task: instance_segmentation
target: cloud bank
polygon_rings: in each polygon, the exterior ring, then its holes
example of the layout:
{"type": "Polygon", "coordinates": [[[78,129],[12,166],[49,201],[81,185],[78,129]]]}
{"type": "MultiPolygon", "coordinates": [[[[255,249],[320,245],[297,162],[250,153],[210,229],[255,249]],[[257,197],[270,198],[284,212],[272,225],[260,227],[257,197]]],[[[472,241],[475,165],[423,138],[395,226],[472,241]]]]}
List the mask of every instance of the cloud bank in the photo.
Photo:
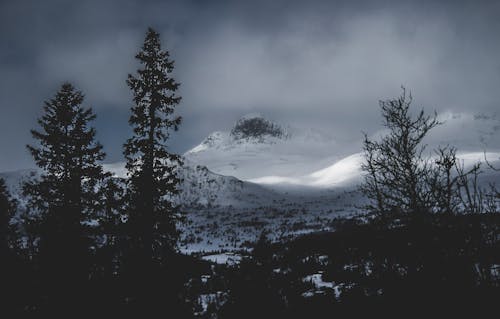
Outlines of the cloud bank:
{"type": "Polygon", "coordinates": [[[176,61],[175,75],[181,83],[182,104],[178,111],[186,120],[172,143],[172,149],[181,152],[196,144],[211,131],[229,128],[235,120],[246,113],[260,112],[280,121],[299,126],[318,127],[333,132],[341,142],[348,143],[359,140],[361,131],[373,132],[380,127],[378,100],[399,95],[401,84],[411,89],[418,105],[430,110],[476,113],[495,113],[499,108],[500,60],[499,21],[500,3],[492,1],[359,1],[354,4],[350,1],[153,1],[126,0],[122,1],[13,1],[0,3],[0,73],[0,107],[3,115],[0,119],[0,169],[14,169],[33,165],[23,145],[30,142],[29,129],[35,127],[43,102],[54,94],[61,82],[69,80],[86,93],[87,101],[98,113],[97,129],[111,161],[121,160],[121,146],[129,134],[126,122],[131,99],[125,83],[126,76],[137,68],[134,57],[140,46],[146,28],[151,25],[161,33],[163,42],[176,61]]]}

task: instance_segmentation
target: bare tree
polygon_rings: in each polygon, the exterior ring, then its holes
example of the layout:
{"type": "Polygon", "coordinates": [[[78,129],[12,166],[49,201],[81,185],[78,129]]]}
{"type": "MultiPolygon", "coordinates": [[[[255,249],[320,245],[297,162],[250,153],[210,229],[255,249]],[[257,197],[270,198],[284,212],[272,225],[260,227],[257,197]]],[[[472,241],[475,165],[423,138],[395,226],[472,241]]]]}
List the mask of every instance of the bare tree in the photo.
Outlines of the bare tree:
{"type": "Polygon", "coordinates": [[[407,94],[405,88],[402,88],[402,94],[397,98],[379,102],[383,119],[383,125],[388,129],[388,133],[379,141],[371,140],[365,133],[364,148],[366,162],[361,166],[366,173],[365,182],[362,186],[362,191],[376,203],[370,207],[380,213],[389,211],[418,212],[428,211],[430,206],[429,189],[428,181],[431,162],[424,156],[425,146],[422,141],[431,129],[440,124],[436,113],[432,116],[425,115],[423,109],[415,116],[411,114],[410,107],[412,100],[411,94],[407,94]]]}
{"type": "MultiPolygon", "coordinates": [[[[474,164],[471,168],[467,168],[457,157],[456,148],[451,146],[439,147],[435,152],[435,156],[425,155],[426,145],[422,142],[431,129],[441,124],[437,119],[436,112],[431,116],[425,115],[423,110],[413,116],[410,109],[412,98],[411,94],[407,95],[403,87],[402,95],[397,98],[380,102],[383,124],[389,131],[378,141],[372,140],[365,134],[364,144],[365,160],[362,167],[366,174],[361,190],[372,201],[368,208],[377,213],[397,212],[408,213],[480,213],[497,211],[499,194],[494,185],[487,189],[481,186],[479,179],[481,172],[481,163],[474,164]]],[[[487,162],[491,169],[495,169],[491,164],[487,162]]]]}
{"type": "Polygon", "coordinates": [[[457,193],[459,176],[454,173],[456,166],[458,163],[456,155],[456,148],[448,146],[444,147],[439,147],[435,152],[437,156],[434,162],[435,165],[429,175],[429,179],[427,182],[429,185],[429,195],[431,202],[431,204],[434,208],[434,212],[449,213],[456,211],[459,204],[456,194],[457,193]]]}

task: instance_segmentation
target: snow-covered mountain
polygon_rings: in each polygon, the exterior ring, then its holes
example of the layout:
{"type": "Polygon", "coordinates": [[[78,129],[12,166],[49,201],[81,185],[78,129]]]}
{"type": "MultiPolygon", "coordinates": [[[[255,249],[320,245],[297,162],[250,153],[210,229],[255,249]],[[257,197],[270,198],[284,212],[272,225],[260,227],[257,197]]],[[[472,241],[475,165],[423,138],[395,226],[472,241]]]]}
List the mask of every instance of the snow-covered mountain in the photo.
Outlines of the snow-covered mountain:
{"type": "MultiPolygon", "coordinates": [[[[249,182],[245,182],[231,176],[225,176],[213,173],[204,166],[186,163],[182,168],[178,170],[178,174],[182,181],[180,187],[180,193],[176,201],[183,206],[191,208],[198,208],[202,207],[206,208],[229,207],[249,208],[261,207],[269,204],[279,196],[275,192],[257,184],[249,182]]],[[[0,177],[5,179],[10,192],[23,204],[23,199],[21,193],[22,183],[29,179],[38,177],[39,171],[35,169],[0,173],[0,177]]],[[[117,177],[126,177],[125,164],[122,162],[110,164],[104,164],[104,169],[112,173],[117,177]]]]}
{"type": "Polygon", "coordinates": [[[191,162],[206,166],[212,171],[219,174],[234,176],[243,180],[258,179],[262,177],[275,175],[292,177],[306,174],[325,167],[339,159],[342,153],[339,149],[334,137],[325,132],[315,129],[301,130],[273,122],[258,114],[249,114],[237,121],[229,131],[218,131],[211,134],[199,144],[184,154],[185,158],[191,162]]]}
{"type": "MultiPolygon", "coordinates": [[[[359,208],[352,203],[361,203],[360,194],[352,189],[330,190],[319,190],[311,188],[282,189],[240,180],[234,177],[215,174],[204,166],[188,163],[178,170],[182,181],[180,188],[180,197],[175,200],[182,205],[182,210],[186,213],[187,223],[181,225],[182,233],[181,249],[186,252],[239,249],[244,242],[256,240],[262,230],[267,230],[276,238],[295,235],[306,232],[330,229],[331,219],[337,216],[355,214],[359,208]]],[[[21,194],[21,186],[24,181],[38,176],[38,170],[20,170],[16,171],[0,173],[0,177],[5,179],[10,191],[19,202],[21,212],[26,201],[21,194]]],[[[125,177],[124,163],[104,164],[104,169],[111,172],[118,177],[125,177]]]]}
{"type": "MultiPolygon", "coordinates": [[[[198,145],[184,154],[185,158],[192,163],[200,164],[219,174],[234,176],[242,180],[268,186],[283,185],[323,188],[336,188],[356,185],[362,178],[361,165],[364,155],[360,152],[361,146],[361,135],[358,152],[346,153],[339,149],[334,137],[318,130],[301,130],[274,123],[258,113],[245,116],[238,120],[230,131],[218,131],[211,134],[198,145]]],[[[438,120],[442,123],[431,132],[427,140],[429,156],[432,156],[432,150],[438,146],[451,145],[457,147],[459,157],[468,165],[484,160],[484,151],[489,161],[497,161],[500,156],[500,119],[493,115],[458,113],[446,112],[438,115],[438,120]]],[[[371,138],[376,139],[386,131],[382,130],[373,134],[371,138]]]]}
{"type": "MultiPolygon", "coordinates": [[[[356,188],[362,180],[362,169],[363,155],[361,151],[361,135],[357,152],[345,153],[332,136],[318,130],[301,130],[277,124],[257,114],[241,118],[231,130],[214,132],[198,145],[184,154],[186,161],[206,166],[216,173],[235,176],[245,183],[250,181],[272,192],[276,199],[272,202],[263,199],[261,208],[248,210],[235,207],[229,210],[222,207],[220,213],[197,211],[191,214],[194,232],[199,235],[185,237],[185,251],[221,249],[225,250],[238,247],[246,240],[254,240],[264,228],[275,238],[290,236],[311,231],[328,230],[333,218],[360,213],[366,200],[356,188]],[[250,134],[235,134],[241,126],[251,127],[250,134]]],[[[478,162],[484,162],[485,156],[491,164],[500,167],[500,122],[493,116],[446,113],[438,115],[443,123],[432,132],[427,141],[430,157],[433,149],[439,145],[451,145],[457,147],[459,158],[467,168],[478,162]]],[[[490,182],[500,183],[500,173],[489,170],[483,165],[485,169],[480,181],[484,185],[490,182]]],[[[379,131],[372,135],[375,140],[385,131],[379,131]]]]}
{"type": "MultiPolygon", "coordinates": [[[[182,206],[193,209],[198,208],[204,208],[213,209],[219,207],[255,208],[272,202],[279,195],[272,191],[254,183],[242,181],[234,177],[217,174],[212,172],[204,166],[196,164],[186,161],[182,167],[177,171],[181,181],[179,197],[175,200],[182,206]]],[[[124,167],[124,163],[116,163],[112,164],[105,164],[103,168],[118,177],[126,178],[126,171],[124,167]]]]}
{"type": "MultiPolygon", "coordinates": [[[[178,170],[182,180],[180,196],[176,199],[187,213],[188,223],[183,226],[183,250],[188,251],[237,249],[246,240],[254,240],[264,228],[277,238],[313,231],[329,230],[333,218],[359,213],[366,200],[356,188],[362,178],[361,164],[363,160],[361,150],[361,135],[358,150],[349,152],[338,144],[334,137],[323,131],[312,129],[304,130],[276,123],[257,113],[241,117],[230,130],[214,132],[199,144],[184,154],[184,166],[178,170]]],[[[484,159],[485,153],[490,163],[500,168],[500,120],[493,116],[445,113],[438,116],[444,124],[434,130],[428,140],[429,150],[438,145],[452,145],[457,147],[459,157],[467,167],[484,159]]],[[[12,193],[23,203],[20,188],[21,181],[38,176],[36,169],[1,173],[12,193]]],[[[104,165],[105,169],[118,177],[127,177],[123,162],[104,165]]],[[[483,182],[500,182],[500,173],[486,170],[483,182]]],[[[371,136],[376,138],[384,132],[380,131],[371,136]]]]}
{"type": "MultiPolygon", "coordinates": [[[[230,130],[214,132],[199,144],[184,154],[184,167],[178,171],[183,181],[178,202],[189,208],[226,209],[246,210],[266,207],[281,210],[297,207],[307,210],[322,211],[344,207],[345,201],[333,201],[332,191],[338,194],[354,191],[362,178],[361,164],[363,160],[363,154],[359,152],[348,154],[342,153],[333,136],[318,130],[302,130],[274,122],[259,114],[249,114],[237,121],[230,130]]],[[[439,115],[439,120],[444,123],[433,130],[428,141],[430,149],[436,145],[453,145],[457,147],[459,156],[467,166],[479,161],[484,161],[484,150],[488,151],[486,155],[489,161],[495,165],[500,167],[500,120],[496,116],[470,115],[463,113],[444,113],[439,115]]],[[[20,194],[20,182],[37,174],[36,170],[24,170],[20,171],[2,173],[13,193],[22,201],[20,194]]],[[[105,164],[105,169],[120,177],[127,177],[123,163],[105,164]]],[[[377,132],[371,137],[375,138],[382,133],[377,132]]]]}

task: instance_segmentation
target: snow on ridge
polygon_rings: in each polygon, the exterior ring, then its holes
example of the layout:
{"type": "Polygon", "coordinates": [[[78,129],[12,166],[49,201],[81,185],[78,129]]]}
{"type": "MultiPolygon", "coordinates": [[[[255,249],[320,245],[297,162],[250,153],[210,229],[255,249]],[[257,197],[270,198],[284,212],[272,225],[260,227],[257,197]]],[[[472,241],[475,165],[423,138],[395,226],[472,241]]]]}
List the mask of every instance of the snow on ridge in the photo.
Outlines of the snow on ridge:
{"type": "MultiPolygon", "coordinates": [[[[273,191],[265,189],[262,186],[247,182],[242,181],[232,176],[226,176],[214,173],[204,166],[186,160],[182,167],[178,167],[177,172],[182,181],[179,187],[180,191],[179,195],[174,198],[174,201],[186,208],[193,207],[204,208],[213,207],[230,207],[253,208],[270,203],[277,196],[273,191]]],[[[9,172],[0,172],[0,177],[5,179],[10,191],[15,198],[24,203],[21,191],[21,185],[23,181],[32,178],[37,178],[39,175],[39,170],[31,169],[29,170],[21,170],[9,172]]],[[[114,177],[121,178],[127,178],[127,173],[124,162],[103,164],[104,170],[111,173],[114,177]]]]}
{"type": "MultiPolygon", "coordinates": [[[[360,182],[363,174],[361,167],[364,160],[364,154],[362,152],[353,154],[342,159],[327,167],[299,177],[270,175],[248,180],[257,184],[272,185],[277,185],[277,184],[325,188],[337,187],[342,186],[352,185],[360,182]]],[[[464,167],[468,168],[477,163],[484,163],[486,158],[490,164],[500,167],[500,152],[462,152],[457,154],[457,158],[464,167]]]]}
{"type": "Polygon", "coordinates": [[[199,144],[190,150],[185,153],[189,154],[201,152],[207,150],[207,149],[216,147],[221,146],[227,143],[226,140],[229,138],[228,133],[219,131],[215,131],[208,136],[199,144]]]}
{"type": "Polygon", "coordinates": [[[216,131],[208,135],[202,142],[186,152],[184,155],[191,155],[205,151],[218,150],[230,150],[236,148],[244,148],[250,145],[267,144],[275,144],[290,137],[288,129],[283,126],[265,118],[261,113],[252,113],[243,116],[235,122],[230,131],[216,131]]]}
{"type": "Polygon", "coordinates": [[[338,185],[357,178],[361,176],[361,165],[364,160],[364,153],[357,153],[344,158],[330,166],[324,169],[315,172],[309,175],[311,178],[315,179],[314,185],[321,186],[325,186],[338,185]]]}
{"type": "Polygon", "coordinates": [[[356,153],[346,157],[325,168],[313,172],[309,174],[297,177],[275,176],[266,176],[248,180],[255,183],[268,185],[277,184],[284,184],[299,185],[313,187],[326,188],[330,187],[343,186],[347,184],[351,184],[359,180],[362,175],[361,170],[361,164],[364,158],[362,153],[356,153]]]}
{"type": "MultiPolygon", "coordinates": [[[[334,136],[315,128],[303,129],[286,127],[287,139],[264,134],[258,138],[252,137],[240,138],[232,136],[230,132],[214,132],[199,145],[185,153],[185,157],[196,163],[207,166],[213,172],[224,175],[234,176],[241,180],[267,185],[287,185],[321,187],[336,187],[355,182],[361,174],[360,168],[361,162],[361,140],[354,142],[349,146],[340,147],[334,136]]],[[[500,129],[500,119],[494,115],[487,115],[467,113],[441,112],[437,117],[444,125],[438,125],[429,135],[427,141],[429,153],[440,145],[456,145],[459,154],[467,164],[472,161],[485,161],[479,150],[498,151],[500,147],[498,136],[500,129]]],[[[258,119],[268,120],[260,113],[243,116],[239,121],[258,119]]],[[[381,129],[372,137],[376,140],[387,132],[381,129]]]]}
{"type": "Polygon", "coordinates": [[[245,115],[235,124],[230,132],[213,132],[198,145],[185,153],[184,157],[192,162],[206,166],[213,172],[224,175],[234,176],[241,180],[247,180],[274,175],[283,176],[300,176],[324,167],[326,163],[337,158],[338,154],[332,155],[332,151],[336,152],[338,148],[334,138],[328,134],[318,129],[301,129],[280,125],[265,118],[260,114],[245,115]],[[262,118],[262,122],[244,122],[262,118]]]}

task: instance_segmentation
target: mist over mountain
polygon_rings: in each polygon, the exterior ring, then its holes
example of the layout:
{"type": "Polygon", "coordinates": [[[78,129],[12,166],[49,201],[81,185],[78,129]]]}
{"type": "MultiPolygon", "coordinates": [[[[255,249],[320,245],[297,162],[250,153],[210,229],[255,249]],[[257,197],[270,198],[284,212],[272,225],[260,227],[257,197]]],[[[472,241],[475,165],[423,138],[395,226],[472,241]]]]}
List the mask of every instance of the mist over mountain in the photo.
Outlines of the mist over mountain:
{"type": "MultiPolygon", "coordinates": [[[[307,186],[331,187],[343,183],[355,183],[360,181],[362,154],[360,153],[362,136],[361,131],[358,138],[359,144],[347,148],[341,147],[330,132],[313,128],[301,129],[284,124],[277,124],[260,114],[250,114],[239,119],[229,131],[215,131],[199,144],[184,154],[187,161],[202,165],[219,174],[228,175],[262,184],[291,184],[307,186]]],[[[483,152],[491,153],[487,160],[496,162],[500,148],[500,119],[495,115],[475,114],[446,112],[438,115],[440,123],[425,140],[428,156],[434,156],[434,150],[439,146],[453,145],[464,158],[468,158],[468,166],[474,161],[484,161],[483,152]]],[[[387,130],[380,130],[371,136],[376,139],[387,130]]]]}
{"type": "MultiPolygon", "coordinates": [[[[273,121],[262,114],[252,113],[243,116],[235,122],[229,130],[213,132],[197,145],[183,155],[185,164],[179,173],[183,181],[178,201],[187,207],[244,207],[273,206],[273,200],[285,198],[284,190],[291,192],[307,189],[306,194],[321,193],[329,189],[353,189],[361,182],[362,176],[361,165],[364,156],[359,150],[354,153],[348,153],[343,149],[339,149],[335,137],[328,132],[313,128],[301,129],[273,121]]],[[[447,112],[438,115],[438,120],[443,123],[436,127],[426,140],[429,157],[435,155],[432,150],[440,145],[452,145],[456,147],[460,158],[467,167],[477,162],[484,162],[486,151],[486,157],[490,163],[496,163],[500,157],[500,119],[495,115],[457,113],[447,112]]],[[[23,170],[0,173],[15,194],[20,194],[20,181],[37,176],[37,170],[23,170]]],[[[127,178],[124,162],[104,164],[106,170],[121,178],[127,178]]],[[[373,139],[384,133],[384,129],[373,135],[373,139]]],[[[293,202],[293,196],[289,196],[288,200],[293,202]]]]}
{"type": "MultiPolygon", "coordinates": [[[[180,192],[174,201],[182,206],[188,217],[184,249],[191,252],[218,249],[237,249],[244,241],[257,239],[260,230],[251,226],[256,219],[262,222],[261,226],[268,230],[287,229],[286,225],[300,222],[302,226],[295,229],[290,228],[286,234],[299,234],[305,230],[329,230],[328,221],[336,217],[360,214],[365,201],[357,188],[362,181],[361,165],[365,159],[362,152],[346,154],[345,150],[338,149],[335,139],[327,132],[316,129],[298,129],[284,123],[277,123],[260,114],[247,114],[236,121],[229,130],[213,132],[199,144],[184,154],[184,165],[177,171],[181,179],[180,192]],[[235,235],[235,228],[247,235],[228,246],[228,232],[235,235]],[[189,237],[194,231],[204,235],[202,241],[192,242],[189,237]],[[219,228],[210,230],[204,227],[211,220],[216,220],[219,228]],[[308,211],[308,216],[300,215],[299,211],[308,211]]],[[[478,162],[483,162],[484,172],[480,180],[483,185],[500,181],[500,173],[489,170],[484,164],[485,155],[491,165],[500,166],[500,147],[499,143],[500,121],[494,116],[445,113],[437,116],[442,123],[427,139],[429,156],[434,156],[432,149],[438,145],[456,145],[459,158],[467,168],[478,162]]],[[[24,201],[20,189],[21,182],[38,176],[36,169],[0,173],[22,206],[24,201]]],[[[118,162],[104,165],[105,170],[120,178],[127,178],[125,164],[118,162]]],[[[374,135],[383,134],[383,130],[374,135]]]]}

